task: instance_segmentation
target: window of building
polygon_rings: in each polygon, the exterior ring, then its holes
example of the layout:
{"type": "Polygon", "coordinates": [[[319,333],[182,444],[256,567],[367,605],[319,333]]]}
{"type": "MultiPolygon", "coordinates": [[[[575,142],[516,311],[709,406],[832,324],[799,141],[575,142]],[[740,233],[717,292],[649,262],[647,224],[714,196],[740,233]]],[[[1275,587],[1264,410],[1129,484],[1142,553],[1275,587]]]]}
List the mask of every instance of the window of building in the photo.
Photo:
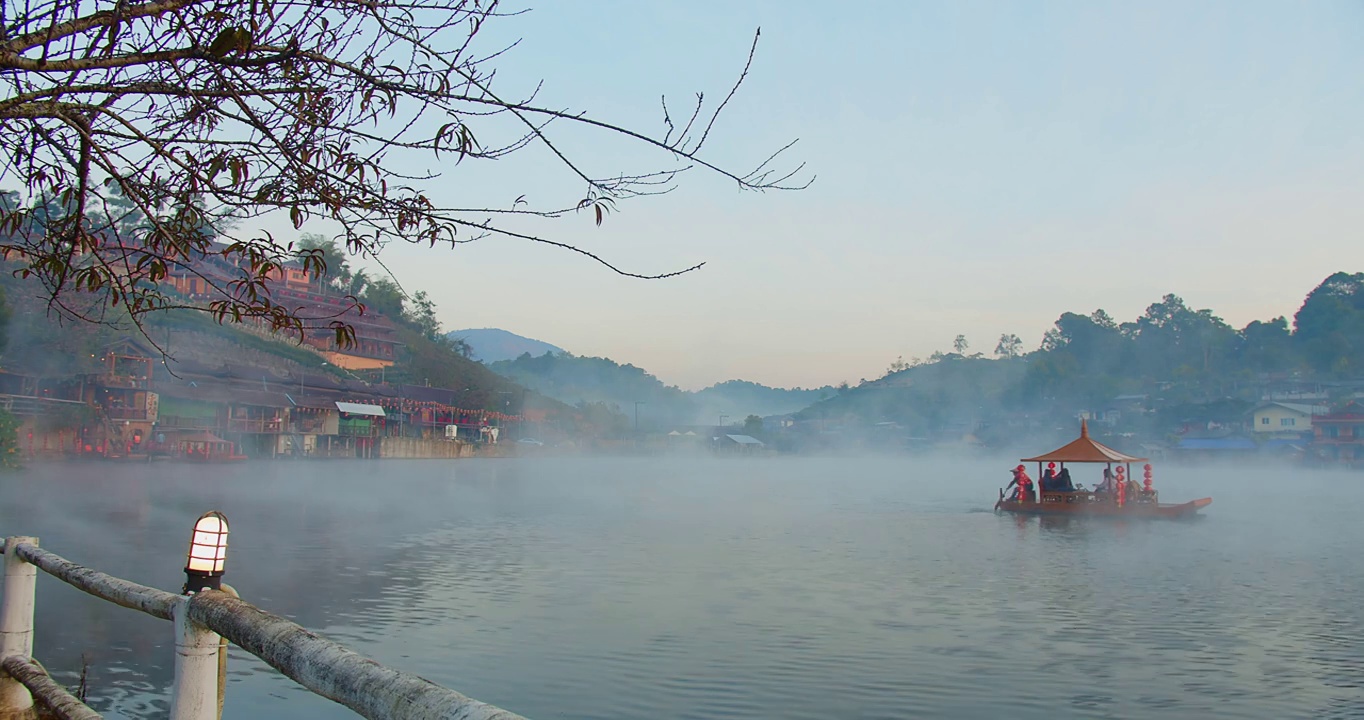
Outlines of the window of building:
{"type": "Polygon", "coordinates": [[[1261,424],[1266,425],[1270,424],[1270,419],[1268,416],[1264,416],[1262,417],[1261,418],[1261,424]]]}
{"type": "Polygon", "coordinates": [[[1296,418],[1281,418],[1281,426],[1296,426],[1296,418]]]}

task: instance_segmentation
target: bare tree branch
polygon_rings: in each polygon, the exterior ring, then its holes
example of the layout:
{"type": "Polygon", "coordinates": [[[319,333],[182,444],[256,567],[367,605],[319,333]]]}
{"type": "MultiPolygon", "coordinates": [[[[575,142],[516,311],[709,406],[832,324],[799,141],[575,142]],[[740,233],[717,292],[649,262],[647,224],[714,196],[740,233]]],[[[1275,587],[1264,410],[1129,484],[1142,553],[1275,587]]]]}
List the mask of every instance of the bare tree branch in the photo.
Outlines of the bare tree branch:
{"type": "Polygon", "coordinates": [[[803,189],[802,168],[774,169],[788,142],[746,173],[699,153],[751,70],[760,31],[729,93],[712,109],[701,92],[679,132],[663,98],[663,124],[657,135],[539,101],[541,82],[527,95],[505,94],[496,88],[497,61],[518,42],[481,51],[477,36],[490,23],[514,15],[485,0],[27,0],[6,4],[0,25],[0,183],[17,185],[28,204],[0,206],[0,249],[13,273],[38,281],[60,313],[91,322],[106,321],[105,309],[118,308],[136,321],[146,313],[194,307],[223,321],[257,320],[273,329],[302,334],[323,324],[344,340],[348,329],[337,319],[311,315],[274,298],[271,284],[286,262],[302,262],[308,272],[325,273],[322,258],[266,236],[237,231],[232,221],[285,213],[296,229],[313,220],[334,222],[348,251],[374,258],[391,242],[460,244],[500,236],[570,251],[627,277],[657,279],[694,271],[705,263],[663,273],[640,273],[620,267],[597,253],[503,222],[514,217],[552,219],[587,210],[599,225],[625,199],[670,192],[683,174],[698,167],[750,190],[803,189]],[[469,163],[495,161],[539,145],[580,188],[574,201],[530,205],[523,194],[507,208],[437,201],[431,189],[447,176],[477,172],[469,163]],[[572,155],[552,132],[576,126],[627,139],[656,158],[652,167],[631,172],[594,172],[589,158],[572,155]],[[196,278],[211,288],[211,297],[188,302],[167,283],[172,276],[196,278]],[[441,164],[429,171],[413,160],[441,164]]]}

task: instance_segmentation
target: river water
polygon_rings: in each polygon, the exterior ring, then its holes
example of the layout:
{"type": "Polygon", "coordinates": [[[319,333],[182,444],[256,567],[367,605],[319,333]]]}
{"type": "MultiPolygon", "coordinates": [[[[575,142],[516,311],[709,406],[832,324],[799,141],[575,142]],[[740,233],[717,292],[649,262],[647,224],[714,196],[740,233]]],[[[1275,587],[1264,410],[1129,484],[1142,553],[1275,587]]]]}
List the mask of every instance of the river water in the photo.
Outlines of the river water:
{"type": "MultiPolygon", "coordinates": [[[[635,459],[541,459],[268,463],[221,467],[170,465],[53,465],[0,477],[0,533],[40,535],[42,545],[74,561],[146,584],[178,591],[189,529],[200,512],[219,508],[233,524],[227,579],[245,598],[378,660],[535,719],[956,718],[1364,718],[1364,478],[1358,474],[1224,467],[1156,467],[1162,500],[1216,498],[1196,522],[1046,521],[997,515],[990,510],[1012,462],[921,458],[635,459]]],[[[165,717],[173,654],[170,624],[97,601],[40,575],[36,654],[59,679],[73,685],[85,657],[92,705],[112,719],[165,717]]],[[[225,718],[343,718],[352,713],[306,692],[243,652],[232,650],[225,718]]]]}

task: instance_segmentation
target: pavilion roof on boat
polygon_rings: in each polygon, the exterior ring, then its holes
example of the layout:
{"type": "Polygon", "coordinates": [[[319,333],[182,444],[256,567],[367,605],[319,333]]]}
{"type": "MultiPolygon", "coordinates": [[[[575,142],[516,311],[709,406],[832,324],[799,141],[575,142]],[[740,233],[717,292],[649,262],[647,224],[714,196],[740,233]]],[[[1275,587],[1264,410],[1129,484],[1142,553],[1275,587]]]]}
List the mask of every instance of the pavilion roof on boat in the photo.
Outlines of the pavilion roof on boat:
{"type": "Polygon", "coordinates": [[[1082,420],[1080,437],[1067,445],[1037,457],[1023,458],[1022,462],[1124,463],[1145,462],[1147,458],[1130,456],[1108,447],[1092,439],[1089,435],[1086,421],[1082,420]]]}

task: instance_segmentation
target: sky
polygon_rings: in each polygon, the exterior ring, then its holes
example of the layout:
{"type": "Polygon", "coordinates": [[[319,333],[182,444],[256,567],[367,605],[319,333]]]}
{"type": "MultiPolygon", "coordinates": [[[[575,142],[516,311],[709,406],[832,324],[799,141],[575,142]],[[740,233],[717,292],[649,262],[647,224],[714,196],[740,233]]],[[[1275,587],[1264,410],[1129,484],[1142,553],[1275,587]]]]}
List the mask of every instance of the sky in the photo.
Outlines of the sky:
{"type": "MultiPolygon", "coordinates": [[[[1211,308],[1234,326],[1296,312],[1306,294],[1333,271],[1363,271],[1364,119],[1364,4],[1347,2],[863,2],[845,5],[799,1],[579,0],[541,4],[491,25],[484,43],[521,42],[497,61],[499,88],[526,91],[543,81],[540,100],[654,134],[661,132],[660,95],[668,96],[674,115],[699,91],[712,103],[725,94],[741,69],[756,28],[762,32],[751,73],[716,125],[702,156],[726,168],[747,169],[792,139],[789,164],[804,162],[814,184],[799,192],[741,193],[730,180],[693,170],[670,195],[626,201],[598,228],[587,213],[534,227],[548,237],[584,247],[631,271],[657,274],[705,262],[702,270],[667,280],[626,279],[581,256],[515,239],[489,239],[449,249],[391,245],[380,257],[408,291],[427,290],[446,329],[498,327],[584,354],[641,366],[667,383],[693,389],[735,378],[773,385],[810,387],[879,377],[896,358],[926,357],[963,333],[974,351],[992,352],[1001,333],[1015,333],[1032,350],[1062,312],[1105,309],[1121,322],[1170,292],[1197,308],[1211,308]]],[[[452,202],[509,204],[519,195],[547,205],[572,205],[585,187],[537,147],[497,164],[442,165],[431,193],[452,202]]],[[[578,160],[599,174],[670,166],[668,157],[610,137],[563,128],[552,132],[578,160]]]]}

